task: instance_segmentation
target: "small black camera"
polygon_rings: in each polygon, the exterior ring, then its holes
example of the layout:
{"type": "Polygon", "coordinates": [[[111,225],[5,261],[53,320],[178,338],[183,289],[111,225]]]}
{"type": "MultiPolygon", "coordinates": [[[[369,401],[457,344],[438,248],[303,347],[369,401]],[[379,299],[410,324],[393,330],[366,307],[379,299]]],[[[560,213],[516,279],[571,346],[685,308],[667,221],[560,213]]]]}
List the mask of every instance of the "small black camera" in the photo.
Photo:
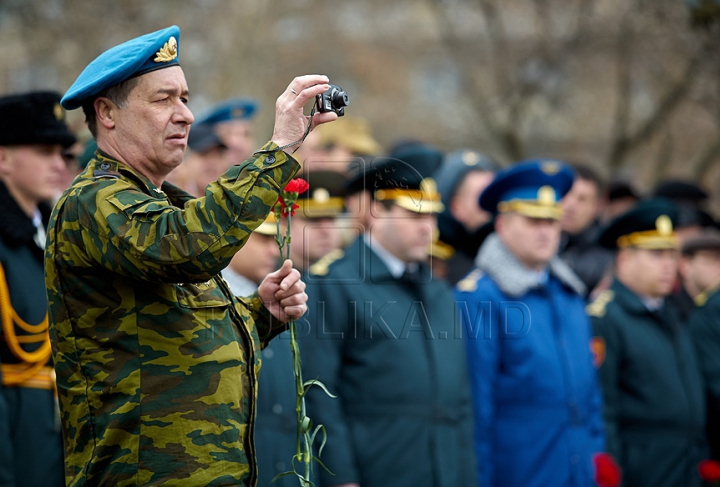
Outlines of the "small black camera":
{"type": "Polygon", "coordinates": [[[317,95],[317,106],[319,112],[327,112],[334,111],[339,116],[344,116],[344,107],[349,106],[349,98],[346,92],[342,90],[339,86],[330,84],[330,88],[324,93],[317,95]]]}

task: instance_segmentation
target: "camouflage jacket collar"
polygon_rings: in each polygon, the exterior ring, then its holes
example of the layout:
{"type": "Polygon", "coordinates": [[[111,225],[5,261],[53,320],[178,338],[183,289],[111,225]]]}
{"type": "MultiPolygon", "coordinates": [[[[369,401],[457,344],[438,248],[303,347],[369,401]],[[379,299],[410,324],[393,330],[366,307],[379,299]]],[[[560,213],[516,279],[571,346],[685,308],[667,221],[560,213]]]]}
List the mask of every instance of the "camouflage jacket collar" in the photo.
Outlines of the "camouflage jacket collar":
{"type": "Polygon", "coordinates": [[[193,196],[179,188],[165,181],[160,188],[155,185],[147,178],[130,166],[113,158],[98,148],[94,157],[88,165],[88,170],[93,177],[112,177],[121,175],[134,181],[143,189],[145,193],[156,198],[161,198],[166,197],[174,206],[183,207],[186,202],[194,198],[193,196]]]}

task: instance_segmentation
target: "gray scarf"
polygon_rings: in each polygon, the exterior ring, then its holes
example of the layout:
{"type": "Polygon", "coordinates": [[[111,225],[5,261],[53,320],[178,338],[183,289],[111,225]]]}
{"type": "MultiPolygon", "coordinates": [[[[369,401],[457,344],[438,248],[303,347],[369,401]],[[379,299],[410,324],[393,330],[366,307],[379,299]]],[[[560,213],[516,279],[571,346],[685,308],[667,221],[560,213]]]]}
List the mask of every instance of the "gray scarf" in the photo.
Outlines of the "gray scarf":
{"type": "MultiPolygon", "coordinates": [[[[532,289],[538,287],[537,273],[524,266],[505,246],[497,234],[493,233],[485,240],[478,253],[475,260],[476,266],[491,277],[503,292],[513,297],[519,297],[524,295],[532,289]]],[[[582,296],[585,292],[585,286],[566,263],[556,256],[549,262],[548,271],[566,285],[582,296]]]]}

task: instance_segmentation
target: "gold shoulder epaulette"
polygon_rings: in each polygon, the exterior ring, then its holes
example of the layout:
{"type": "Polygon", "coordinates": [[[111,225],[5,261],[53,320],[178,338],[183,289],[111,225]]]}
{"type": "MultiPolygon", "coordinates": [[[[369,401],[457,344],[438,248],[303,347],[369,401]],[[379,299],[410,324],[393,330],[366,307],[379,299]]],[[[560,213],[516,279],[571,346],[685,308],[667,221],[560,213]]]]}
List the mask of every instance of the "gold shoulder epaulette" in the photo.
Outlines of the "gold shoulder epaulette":
{"type": "Polygon", "coordinates": [[[309,267],[310,273],[314,275],[322,276],[327,274],[329,270],[329,267],[331,264],[344,256],[344,251],[340,249],[335,249],[327,254],[321,258],[316,262],[309,267]]]}
{"type": "Polygon", "coordinates": [[[710,297],[720,290],[720,286],[714,286],[708,289],[707,289],[698,295],[694,298],[694,302],[696,306],[701,307],[705,305],[710,297]]]}
{"type": "Polygon", "coordinates": [[[602,317],[605,315],[606,309],[607,304],[611,302],[614,298],[614,292],[611,290],[605,290],[591,303],[586,306],[586,312],[589,316],[596,317],[602,317]]]}
{"type": "Polygon", "coordinates": [[[477,283],[483,275],[482,270],[476,268],[465,277],[456,284],[457,290],[465,292],[474,292],[477,288],[477,283]]]}

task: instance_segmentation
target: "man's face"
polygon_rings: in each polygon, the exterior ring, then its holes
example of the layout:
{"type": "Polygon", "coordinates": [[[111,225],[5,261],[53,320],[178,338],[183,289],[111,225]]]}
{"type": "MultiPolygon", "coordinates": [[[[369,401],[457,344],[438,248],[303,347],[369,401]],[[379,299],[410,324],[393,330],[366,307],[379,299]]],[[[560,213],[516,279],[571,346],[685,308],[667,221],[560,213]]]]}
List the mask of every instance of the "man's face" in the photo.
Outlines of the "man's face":
{"type": "Polygon", "coordinates": [[[51,201],[62,189],[63,179],[66,169],[61,145],[28,145],[26,146],[16,146],[0,147],[0,176],[13,196],[23,208],[35,207],[40,201],[51,201]]]}
{"type": "Polygon", "coordinates": [[[655,250],[632,248],[625,248],[618,251],[617,262],[617,268],[618,276],[623,283],[637,294],[654,298],[661,298],[671,293],[676,282],[678,265],[678,251],[669,249],[655,250]]]}
{"type": "Polygon", "coordinates": [[[203,196],[206,188],[211,182],[215,181],[227,171],[233,165],[229,159],[227,150],[221,147],[213,148],[202,154],[191,152],[183,164],[187,170],[188,176],[196,185],[195,196],[203,196]]]}
{"type": "Polygon", "coordinates": [[[695,289],[701,292],[720,284],[720,250],[701,250],[696,252],[692,256],[682,257],[681,267],[683,278],[686,282],[690,281],[695,289]]]}
{"type": "Polygon", "coordinates": [[[543,219],[533,218],[517,213],[503,213],[498,216],[496,222],[496,231],[507,248],[525,265],[533,269],[543,268],[557,253],[559,245],[561,230],[560,222],[553,219],[543,219]]]}
{"type": "Polygon", "coordinates": [[[116,109],[114,142],[125,161],[138,169],[147,171],[164,177],[182,162],[187,145],[190,124],[194,121],[194,117],[186,105],[188,100],[188,87],[182,70],[178,65],[148,73],[139,77],[138,83],[128,95],[128,105],[124,108],[116,109]]]}
{"type": "Polygon", "coordinates": [[[436,227],[436,216],[432,214],[412,212],[394,204],[387,210],[383,205],[375,202],[373,210],[376,217],[371,232],[371,237],[392,254],[405,262],[419,262],[427,260],[429,247],[432,242],[434,231],[436,227]]]}
{"type": "Polygon", "coordinates": [[[220,140],[227,146],[228,155],[232,160],[232,164],[237,164],[245,160],[252,155],[255,149],[255,144],[253,126],[251,121],[247,120],[232,120],[226,122],[218,123],[214,128],[215,132],[220,140]]]}
{"type": "Polygon", "coordinates": [[[291,258],[297,267],[302,266],[303,270],[325,255],[341,246],[341,237],[334,218],[319,218],[307,219],[296,215],[291,220],[291,236],[292,240],[291,251],[291,258]]]}
{"type": "Polygon", "coordinates": [[[241,250],[236,253],[231,262],[230,267],[235,271],[259,285],[266,276],[277,269],[280,255],[279,249],[274,236],[253,232],[246,243],[241,250]]]}
{"type": "Polygon", "coordinates": [[[491,219],[491,215],[480,208],[478,201],[480,195],[493,179],[494,175],[492,172],[480,171],[470,171],[464,178],[458,187],[451,202],[451,212],[454,218],[465,226],[466,229],[471,232],[476,230],[491,219]]]}
{"type": "Polygon", "coordinates": [[[560,203],[564,211],[561,221],[562,229],[566,232],[572,235],[578,234],[590,226],[596,217],[598,212],[599,196],[598,189],[595,183],[586,179],[577,178],[574,182],[572,188],[564,197],[560,203]]]}

